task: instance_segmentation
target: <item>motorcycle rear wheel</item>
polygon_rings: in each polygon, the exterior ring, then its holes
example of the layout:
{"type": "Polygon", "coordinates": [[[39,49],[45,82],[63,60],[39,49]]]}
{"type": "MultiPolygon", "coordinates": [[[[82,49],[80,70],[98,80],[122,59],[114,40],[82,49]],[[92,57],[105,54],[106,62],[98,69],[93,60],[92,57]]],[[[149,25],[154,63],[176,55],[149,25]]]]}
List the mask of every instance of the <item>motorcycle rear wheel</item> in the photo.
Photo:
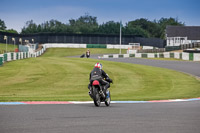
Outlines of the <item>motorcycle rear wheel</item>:
{"type": "Polygon", "coordinates": [[[97,89],[95,88],[93,88],[93,94],[94,98],[93,98],[95,106],[99,107],[101,103],[100,96],[97,89]]]}

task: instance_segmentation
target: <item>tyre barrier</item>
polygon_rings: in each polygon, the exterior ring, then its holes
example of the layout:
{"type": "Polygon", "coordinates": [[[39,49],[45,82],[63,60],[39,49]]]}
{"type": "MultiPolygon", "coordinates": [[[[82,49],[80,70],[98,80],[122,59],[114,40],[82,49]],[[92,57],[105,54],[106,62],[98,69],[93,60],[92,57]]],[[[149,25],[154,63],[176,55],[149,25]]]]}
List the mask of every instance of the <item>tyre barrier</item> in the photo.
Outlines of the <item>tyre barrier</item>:
{"type": "Polygon", "coordinates": [[[101,57],[98,58],[127,58],[131,57],[140,58],[172,58],[184,60],[189,61],[200,61],[200,53],[188,53],[184,52],[180,53],[177,52],[173,53],[167,52],[163,52],[165,53],[143,53],[127,54],[116,54],[104,55],[101,57]]]}
{"type": "Polygon", "coordinates": [[[41,50],[31,53],[33,52],[12,52],[8,53],[0,54],[0,66],[4,66],[2,65],[6,62],[18,60],[22,59],[31,58],[35,57],[35,58],[43,54],[46,50],[46,46],[44,44],[43,47],[41,50]]]}

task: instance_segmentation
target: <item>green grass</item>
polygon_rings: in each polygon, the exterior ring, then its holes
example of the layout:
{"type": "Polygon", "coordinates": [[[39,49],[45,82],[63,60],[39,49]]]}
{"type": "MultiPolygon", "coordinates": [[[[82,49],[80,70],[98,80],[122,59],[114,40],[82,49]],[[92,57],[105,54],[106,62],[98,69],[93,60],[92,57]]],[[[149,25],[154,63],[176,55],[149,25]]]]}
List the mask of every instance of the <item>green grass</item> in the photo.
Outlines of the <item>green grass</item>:
{"type": "MultiPolygon", "coordinates": [[[[52,56],[56,57],[60,57],[73,56],[85,54],[87,49],[83,48],[75,49],[77,48],[50,48],[52,49],[47,49],[47,52],[41,57],[52,57],[52,56]]],[[[119,54],[119,49],[111,49],[95,48],[91,48],[89,49],[92,55],[93,54],[119,54]]],[[[122,54],[125,54],[126,53],[126,49],[122,49],[122,54]]]]}
{"type": "MultiPolygon", "coordinates": [[[[83,58],[74,58],[62,57],[64,56],[79,55],[87,50],[85,49],[49,49],[43,56],[36,58],[32,58],[5,63],[3,67],[0,67],[0,101],[66,101],[75,101],[82,100],[84,101],[91,100],[88,94],[87,86],[89,82],[89,74],[93,68],[94,64],[99,61],[103,64],[103,68],[113,80],[115,84],[111,84],[111,89],[112,100],[149,100],[168,99],[187,98],[200,97],[200,81],[189,75],[171,70],[147,66],[124,63],[106,61],[83,58]]],[[[96,54],[99,53],[104,53],[111,52],[106,49],[90,49],[92,53],[96,54]]]]}
{"type": "MultiPolygon", "coordinates": [[[[15,46],[12,44],[7,44],[7,51],[10,52],[14,52],[14,49],[18,47],[15,45],[15,46]]],[[[2,54],[6,52],[6,44],[4,44],[0,43],[0,54],[2,54]]]]}

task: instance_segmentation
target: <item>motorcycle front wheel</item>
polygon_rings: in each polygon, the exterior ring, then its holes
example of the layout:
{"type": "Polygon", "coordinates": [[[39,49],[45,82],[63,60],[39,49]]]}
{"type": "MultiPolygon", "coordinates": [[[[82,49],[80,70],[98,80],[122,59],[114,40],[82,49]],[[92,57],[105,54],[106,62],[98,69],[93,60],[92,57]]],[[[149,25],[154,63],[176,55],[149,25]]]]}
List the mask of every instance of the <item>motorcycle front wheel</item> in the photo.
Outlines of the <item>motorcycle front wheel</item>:
{"type": "Polygon", "coordinates": [[[110,92],[108,89],[106,92],[106,97],[105,104],[106,106],[110,106],[111,99],[110,92]]]}

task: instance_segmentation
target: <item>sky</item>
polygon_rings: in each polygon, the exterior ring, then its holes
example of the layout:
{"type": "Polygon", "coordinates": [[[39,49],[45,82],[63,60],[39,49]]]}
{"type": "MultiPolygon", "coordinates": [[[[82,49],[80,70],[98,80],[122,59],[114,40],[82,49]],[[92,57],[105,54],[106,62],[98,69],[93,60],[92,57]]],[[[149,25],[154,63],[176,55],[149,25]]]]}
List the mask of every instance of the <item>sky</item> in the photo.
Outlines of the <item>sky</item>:
{"type": "Polygon", "coordinates": [[[98,23],[101,24],[109,21],[113,21],[117,22],[122,21],[124,25],[130,21],[132,21],[136,19],[145,18],[151,21],[158,20],[163,17],[164,18],[170,18],[168,17],[178,18],[178,20],[184,23],[188,26],[200,26],[200,0],[0,0],[0,19],[4,21],[8,29],[16,29],[19,33],[24,26],[26,22],[32,19],[34,23],[39,24],[43,23],[52,19],[55,19],[64,23],[69,23],[69,19],[77,19],[81,16],[85,15],[86,13],[97,18],[98,23]]]}

